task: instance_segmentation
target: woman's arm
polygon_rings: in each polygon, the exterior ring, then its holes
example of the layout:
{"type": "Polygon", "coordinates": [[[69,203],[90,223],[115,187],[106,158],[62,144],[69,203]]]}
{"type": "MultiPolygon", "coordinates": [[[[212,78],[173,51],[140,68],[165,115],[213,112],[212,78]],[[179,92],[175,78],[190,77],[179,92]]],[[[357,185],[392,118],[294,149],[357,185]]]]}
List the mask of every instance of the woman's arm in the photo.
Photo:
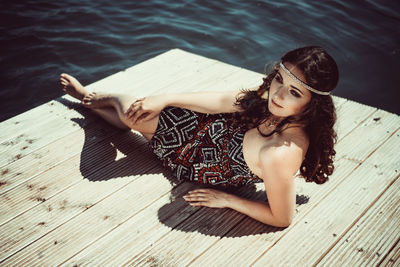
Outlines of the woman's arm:
{"type": "Polygon", "coordinates": [[[293,176],[285,176],[275,173],[273,182],[264,179],[268,203],[251,200],[232,195],[227,199],[229,199],[227,207],[231,208],[263,223],[279,227],[288,227],[292,221],[295,207],[295,193],[293,176]]]}
{"type": "MultiPolygon", "coordinates": [[[[171,106],[179,107],[192,110],[197,112],[213,114],[220,113],[230,113],[239,111],[238,107],[234,105],[236,99],[241,93],[241,91],[206,92],[197,92],[174,94],[156,95],[143,98],[138,100],[133,103],[126,113],[127,117],[135,123],[141,120],[148,120],[159,114],[164,107],[171,106]]],[[[249,90],[256,90],[256,88],[252,88],[249,90]]]]}
{"type": "Polygon", "coordinates": [[[263,149],[260,152],[260,159],[262,171],[262,176],[265,185],[268,203],[261,202],[247,199],[220,191],[211,189],[200,189],[189,192],[189,194],[185,196],[185,200],[190,202],[191,206],[203,206],[219,208],[227,207],[247,215],[263,223],[279,227],[286,227],[290,225],[294,214],[296,197],[293,177],[299,164],[299,155],[301,156],[301,149],[290,149],[283,147],[271,147],[273,148],[263,149]]]}
{"type": "Polygon", "coordinates": [[[213,189],[198,189],[189,192],[184,198],[185,200],[189,202],[191,206],[204,206],[212,208],[230,208],[247,215],[263,223],[279,227],[287,227],[290,223],[292,219],[283,219],[279,218],[272,213],[270,206],[266,203],[261,202],[247,199],[231,194],[221,191],[213,189]]]}
{"type": "Polygon", "coordinates": [[[216,114],[219,113],[230,113],[234,112],[239,111],[237,107],[233,104],[236,102],[236,98],[240,93],[240,91],[235,91],[209,92],[194,92],[178,94],[172,94],[164,95],[164,100],[165,106],[173,106],[183,108],[202,113],[216,114]]]}

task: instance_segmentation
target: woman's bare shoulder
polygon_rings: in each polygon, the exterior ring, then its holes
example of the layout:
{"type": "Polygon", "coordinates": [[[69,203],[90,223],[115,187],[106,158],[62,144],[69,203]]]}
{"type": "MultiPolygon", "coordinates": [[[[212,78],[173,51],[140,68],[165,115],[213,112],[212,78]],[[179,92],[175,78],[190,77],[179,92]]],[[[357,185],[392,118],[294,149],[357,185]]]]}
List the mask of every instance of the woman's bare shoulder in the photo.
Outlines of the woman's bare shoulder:
{"type": "Polygon", "coordinates": [[[260,148],[259,155],[259,161],[264,173],[269,171],[283,173],[291,176],[295,174],[299,169],[307,151],[309,141],[303,130],[294,127],[287,129],[280,134],[275,136],[265,145],[260,148]]]}

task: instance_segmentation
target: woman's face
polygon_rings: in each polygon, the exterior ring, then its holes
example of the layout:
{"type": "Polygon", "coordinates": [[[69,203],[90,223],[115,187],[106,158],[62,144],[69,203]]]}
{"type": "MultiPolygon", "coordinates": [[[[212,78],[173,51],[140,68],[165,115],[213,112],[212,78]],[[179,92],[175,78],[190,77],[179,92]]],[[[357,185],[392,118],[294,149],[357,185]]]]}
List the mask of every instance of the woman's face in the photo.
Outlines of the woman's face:
{"type": "MultiPolygon", "coordinates": [[[[294,115],[300,114],[309,102],[312,96],[311,92],[293,79],[285,73],[285,71],[280,68],[271,83],[269,92],[268,105],[269,111],[274,115],[280,117],[286,117],[294,115]]],[[[287,69],[301,81],[306,82],[305,78],[302,72],[296,67],[290,63],[286,62],[284,64],[287,69]]]]}

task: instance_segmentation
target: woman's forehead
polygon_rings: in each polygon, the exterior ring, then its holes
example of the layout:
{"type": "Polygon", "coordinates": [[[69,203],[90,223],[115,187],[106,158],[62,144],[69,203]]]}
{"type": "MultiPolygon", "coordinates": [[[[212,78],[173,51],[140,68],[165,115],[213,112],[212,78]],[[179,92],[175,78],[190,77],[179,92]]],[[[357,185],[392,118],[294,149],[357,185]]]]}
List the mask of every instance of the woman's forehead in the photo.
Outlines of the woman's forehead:
{"type": "MultiPolygon", "coordinates": [[[[293,87],[294,87],[300,90],[306,95],[311,94],[311,92],[300,83],[291,77],[281,68],[280,67],[279,72],[286,82],[293,87]]],[[[305,83],[306,83],[305,75],[303,73],[299,68],[292,64],[288,62],[284,62],[284,67],[298,79],[305,83]]]]}
{"type": "MultiPolygon", "coordinates": [[[[294,65],[288,62],[285,62],[284,65],[289,72],[290,72],[300,80],[305,83],[307,83],[305,77],[304,73],[297,67],[294,65]]],[[[285,71],[281,71],[281,73],[283,72],[285,71]]]]}

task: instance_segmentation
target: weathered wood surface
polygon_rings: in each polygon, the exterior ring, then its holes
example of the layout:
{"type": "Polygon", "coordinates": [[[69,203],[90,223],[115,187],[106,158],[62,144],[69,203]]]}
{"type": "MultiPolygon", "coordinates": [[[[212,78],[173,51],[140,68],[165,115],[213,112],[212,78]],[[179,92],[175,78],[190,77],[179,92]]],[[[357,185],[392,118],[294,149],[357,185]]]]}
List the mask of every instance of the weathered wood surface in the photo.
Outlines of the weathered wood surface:
{"type": "MultiPolygon", "coordinates": [[[[148,150],[144,138],[134,132],[124,132],[111,127],[68,96],[64,96],[0,123],[1,174],[0,179],[0,266],[72,265],[113,266],[123,265],[166,266],[249,266],[307,266],[311,265],[334,266],[382,265],[393,266],[399,264],[400,252],[400,204],[399,185],[400,159],[399,116],[334,96],[338,117],[337,128],[338,136],[336,170],[329,182],[323,185],[308,184],[297,178],[297,206],[294,222],[286,229],[267,226],[229,209],[192,208],[181,198],[187,191],[200,185],[176,182],[169,172],[163,169],[148,150]]],[[[173,92],[211,90],[228,90],[257,86],[261,81],[262,75],[257,73],[179,50],[175,49],[89,85],[91,90],[134,94],[139,97],[160,92],[173,92]]],[[[256,187],[243,189],[236,192],[261,201],[266,199],[263,186],[259,183],[256,187]]]]}

